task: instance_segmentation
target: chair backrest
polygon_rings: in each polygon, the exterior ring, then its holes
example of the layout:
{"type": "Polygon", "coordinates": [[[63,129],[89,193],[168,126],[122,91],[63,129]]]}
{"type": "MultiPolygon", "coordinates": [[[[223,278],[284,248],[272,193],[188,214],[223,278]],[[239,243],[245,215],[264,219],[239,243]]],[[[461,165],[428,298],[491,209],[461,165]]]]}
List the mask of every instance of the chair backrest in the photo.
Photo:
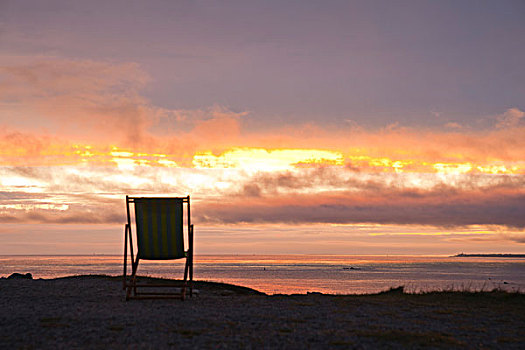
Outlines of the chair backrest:
{"type": "MultiPolygon", "coordinates": [[[[176,259],[185,257],[183,231],[183,204],[186,198],[133,198],[135,213],[137,237],[137,244],[138,248],[137,257],[141,259],[159,260],[166,259],[176,259]]],[[[189,198],[187,202],[189,204],[189,198]]]]}

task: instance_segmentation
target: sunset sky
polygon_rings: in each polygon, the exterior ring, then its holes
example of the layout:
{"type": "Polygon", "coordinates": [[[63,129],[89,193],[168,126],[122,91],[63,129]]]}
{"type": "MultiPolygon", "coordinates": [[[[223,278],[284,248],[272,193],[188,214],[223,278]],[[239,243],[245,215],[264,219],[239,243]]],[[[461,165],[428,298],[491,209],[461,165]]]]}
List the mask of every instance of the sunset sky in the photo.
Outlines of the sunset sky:
{"type": "Polygon", "coordinates": [[[126,195],[191,195],[197,254],[450,254],[462,252],[525,253],[525,1],[512,1],[188,1],[48,1],[0,0],[0,254],[121,254],[126,195]]]}

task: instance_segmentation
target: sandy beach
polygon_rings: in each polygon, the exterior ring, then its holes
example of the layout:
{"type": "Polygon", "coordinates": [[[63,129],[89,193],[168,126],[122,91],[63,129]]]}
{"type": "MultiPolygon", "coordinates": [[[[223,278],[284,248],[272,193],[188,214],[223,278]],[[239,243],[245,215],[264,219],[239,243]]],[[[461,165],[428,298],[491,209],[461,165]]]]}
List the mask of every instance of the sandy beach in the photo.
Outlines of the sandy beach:
{"type": "Polygon", "coordinates": [[[186,300],[134,300],[126,302],[120,278],[95,276],[79,276],[48,280],[0,279],[0,349],[126,348],[134,349],[181,348],[247,348],[264,349],[283,348],[287,349],[324,348],[482,348],[521,349],[525,347],[525,295],[498,292],[484,293],[443,292],[420,295],[405,294],[398,290],[375,295],[325,295],[314,293],[299,295],[266,295],[250,289],[218,283],[196,282],[200,295],[186,300]]]}

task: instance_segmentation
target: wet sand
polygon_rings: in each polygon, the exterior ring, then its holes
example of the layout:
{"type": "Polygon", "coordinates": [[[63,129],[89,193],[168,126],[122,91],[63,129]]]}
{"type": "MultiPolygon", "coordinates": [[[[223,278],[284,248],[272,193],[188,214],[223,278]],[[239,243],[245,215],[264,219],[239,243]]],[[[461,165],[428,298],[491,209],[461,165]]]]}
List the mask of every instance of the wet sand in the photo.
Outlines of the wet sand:
{"type": "Polygon", "coordinates": [[[525,295],[500,292],[469,293],[453,292],[430,293],[421,295],[405,294],[400,290],[373,295],[330,295],[314,294],[269,296],[250,289],[224,284],[198,282],[199,296],[184,300],[133,300],[126,302],[121,280],[113,277],[95,276],[79,276],[66,278],[44,280],[0,279],[0,349],[52,349],[79,348],[148,349],[171,348],[175,349],[214,348],[297,349],[354,348],[359,349],[382,348],[484,348],[525,349],[525,295]]]}

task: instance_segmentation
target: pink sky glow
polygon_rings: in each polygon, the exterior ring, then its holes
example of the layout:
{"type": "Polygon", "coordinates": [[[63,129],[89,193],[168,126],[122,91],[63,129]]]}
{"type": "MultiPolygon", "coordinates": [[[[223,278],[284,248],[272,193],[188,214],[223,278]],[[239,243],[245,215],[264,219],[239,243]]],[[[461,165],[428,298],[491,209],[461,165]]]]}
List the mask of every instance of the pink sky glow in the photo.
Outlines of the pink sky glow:
{"type": "MultiPolygon", "coordinates": [[[[81,18],[87,4],[76,7],[57,1],[55,7],[35,8],[12,2],[0,6],[2,23],[0,67],[0,254],[120,254],[125,216],[125,195],[191,196],[197,254],[451,254],[460,252],[523,253],[525,246],[525,84],[510,74],[506,86],[501,75],[517,67],[505,57],[472,59],[473,67],[462,69],[464,57],[445,67],[426,54],[441,46],[443,58],[463,52],[461,37],[478,27],[480,19],[473,13],[461,24],[452,19],[452,29],[428,26],[420,37],[405,38],[402,34],[422,26],[416,19],[411,24],[386,12],[378,15],[362,3],[352,5],[370,19],[370,24],[348,20],[329,1],[322,10],[299,6],[297,16],[286,25],[273,4],[264,9],[239,4],[239,13],[253,13],[272,20],[282,30],[276,34],[256,19],[248,34],[238,33],[248,25],[210,5],[164,9],[180,16],[186,14],[202,20],[202,27],[187,32],[158,12],[146,12],[164,23],[164,29],[181,35],[176,38],[156,34],[158,29],[139,7],[128,9],[120,19],[117,8],[107,8],[106,15],[96,12],[91,25],[81,18]],[[132,47],[126,29],[141,27],[140,34],[149,38],[140,52],[132,47]],[[405,60],[386,55],[383,62],[376,59],[373,48],[394,48],[405,60]],[[418,63],[433,71],[421,82],[407,73],[422,70],[418,63]],[[501,85],[497,91],[468,85],[473,80],[501,85]],[[384,28],[377,16],[392,17],[397,27],[384,28]],[[389,65],[408,74],[407,80],[384,67],[389,65]],[[100,40],[97,23],[110,29],[100,40]],[[209,10],[232,22],[216,22],[209,10]],[[300,30],[318,33],[306,40],[300,30]],[[306,26],[311,14],[313,30],[306,26]],[[116,53],[110,44],[123,49],[116,53]],[[268,59],[263,63],[257,53],[268,59]]],[[[501,49],[502,43],[492,37],[508,33],[500,27],[472,40],[472,51],[484,50],[482,43],[501,49]]],[[[502,23],[517,20],[505,11],[514,7],[524,15],[524,7],[512,1],[501,3],[502,13],[491,8],[481,9],[502,23]]],[[[511,36],[524,42],[525,27],[519,20],[511,36]]],[[[438,15],[451,17],[455,6],[439,8],[438,15]]],[[[524,45],[510,45],[517,50],[513,57],[525,57],[524,45]]],[[[424,7],[417,9],[423,17],[436,10],[424,7]]],[[[523,68],[514,71],[523,78],[523,68]]]]}

